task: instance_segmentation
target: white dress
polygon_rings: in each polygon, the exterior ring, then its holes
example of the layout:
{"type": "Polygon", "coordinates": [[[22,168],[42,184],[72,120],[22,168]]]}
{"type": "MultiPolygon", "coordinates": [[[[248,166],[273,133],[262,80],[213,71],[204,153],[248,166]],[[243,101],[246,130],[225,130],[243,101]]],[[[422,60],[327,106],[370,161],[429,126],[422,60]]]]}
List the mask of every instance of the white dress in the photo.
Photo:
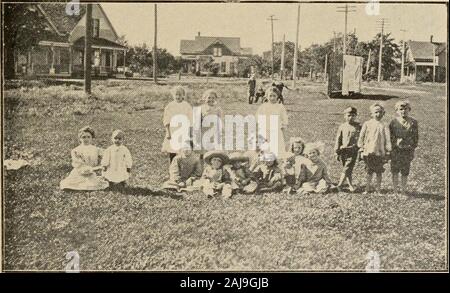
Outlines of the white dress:
{"type": "MultiPolygon", "coordinates": [[[[288,117],[287,112],[283,104],[267,102],[261,105],[258,109],[256,113],[256,119],[258,126],[258,134],[262,135],[268,142],[269,146],[270,144],[271,134],[274,135],[274,133],[271,133],[271,129],[278,132],[278,149],[276,154],[278,158],[279,157],[283,156],[286,151],[286,149],[282,127],[286,128],[288,124],[288,117]],[[270,120],[270,116],[278,116],[278,125],[271,125],[270,120]],[[265,121],[265,128],[265,132],[261,129],[264,125],[261,125],[259,116],[262,116],[262,121],[265,121]]],[[[270,151],[275,153],[276,150],[270,149],[270,151]]]]}
{"type": "Polygon", "coordinates": [[[99,167],[99,158],[101,154],[101,149],[93,145],[81,145],[71,150],[72,164],[74,168],[70,173],[69,176],[60,182],[60,189],[83,190],[99,190],[106,189],[110,184],[102,177],[97,175],[93,169],[93,167],[99,167]]]}
{"type": "MultiPolygon", "coordinates": [[[[188,102],[184,101],[180,102],[172,101],[165,107],[163,117],[163,121],[164,129],[168,125],[170,125],[171,139],[164,138],[163,144],[160,152],[167,153],[178,153],[179,149],[173,149],[171,146],[171,140],[173,145],[177,145],[176,144],[177,137],[174,137],[175,131],[183,129],[180,127],[186,127],[186,132],[182,134],[187,140],[189,137],[189,127],[178,125],[171,125],[171,121],[174,116],[179,115],[184,115],[188,120],[190,124],[189,126],[192,127],[192,122],[193,118],[192,107],[188,102]]],[[[183,143],[181,140],[177,143],[183,143]]]]}
{"type": "Polygon", "coordinates": [[[123,145],[118,146],[112,145],[105,150],[101,163],[102,167],[107,167],[106,171],[103,171],[103,175],[107,180],[115,183],[119,183],[125,181],[129,179],[129,174],[126,169],[132,167],[132,158],[128,148],[123,145]]]}

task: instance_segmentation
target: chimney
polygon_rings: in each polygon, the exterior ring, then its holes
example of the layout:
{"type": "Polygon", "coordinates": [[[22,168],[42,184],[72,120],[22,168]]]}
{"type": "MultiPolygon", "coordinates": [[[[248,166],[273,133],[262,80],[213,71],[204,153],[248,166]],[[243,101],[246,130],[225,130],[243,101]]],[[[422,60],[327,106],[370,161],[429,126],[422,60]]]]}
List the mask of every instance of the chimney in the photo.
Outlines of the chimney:
{"type": "Polygon", "coordinates": [[[430,43],[434,42],[433,41],[433,35],[431,35],[430,38],[430,43]]]}
{"type": "Polygon", "coordinates": [[[200,30],[198,33],[198,36],[200,36],[200,30]]]}

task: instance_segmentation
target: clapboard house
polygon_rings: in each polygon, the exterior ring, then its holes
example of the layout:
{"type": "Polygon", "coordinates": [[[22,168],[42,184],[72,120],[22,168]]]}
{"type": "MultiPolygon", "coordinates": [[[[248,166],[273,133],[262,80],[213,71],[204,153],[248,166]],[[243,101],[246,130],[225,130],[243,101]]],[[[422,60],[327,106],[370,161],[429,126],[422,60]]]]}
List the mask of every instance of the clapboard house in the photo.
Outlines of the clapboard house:
{"type": "Polygon", "coordinates": [[[432,36],[429,42],[423,41],[411,41],[406,42],[405,69],[405,77],[411,81],[417,81],[430,82],[434,81],[439,82],[446,82],[447,54],[447,43],[439,42],[433,42],[432,36]]]}
{"type": "MultiPolygon", "coordinates": [[[[52,77],[82,77],[84,70],[84,49],[86,26],[85,5],[79,5],[79,13],[67,14],[66,9],[66,3],[40,3],[31,6],[31,9],[37,9],[39,13],[43,15],[49,32],[49,36],[39,41],[38,45],[32,48],[26,53],[15,53],[15,69],[16,75],[23,76],[28,75],[52,77]]],[[[93,4],[92,11],[92,76],[111,76],[115,73],[118,66],[124,66],[125,55],[127,48],[118,43],[119,36],[118,35],[100,4],[93,4]]]]}
{"type": "Polygon", "coordinates": [[[208,74],[214,64],[217,69],[217,75],[228,76],[238,74],[238,63],[240,58],[246,58],[251,56],[252,52],[251,48],[240,48],[240,37],[219,37],[201,36],[199,32],[194,40],[181,40],[180,45],[180,53],[183,64],[183,72],[195,74],[208,74]]]}

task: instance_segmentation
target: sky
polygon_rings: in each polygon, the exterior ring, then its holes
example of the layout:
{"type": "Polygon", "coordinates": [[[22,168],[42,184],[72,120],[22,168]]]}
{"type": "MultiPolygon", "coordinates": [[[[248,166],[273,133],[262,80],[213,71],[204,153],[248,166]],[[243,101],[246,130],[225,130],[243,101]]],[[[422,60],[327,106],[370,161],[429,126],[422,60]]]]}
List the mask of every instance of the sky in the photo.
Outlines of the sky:
{"type": "MultiPolygon", "coordinates": [[[[158,15],[158,48],[166,48],[172,55],[179,56],[180,40],[184,39],[193,40],[199,31],[202,36],[241,37],[241,47],[251,47],[255,55],[271,49],[271,25],[268,19],[272,14],[277,20],[273,21],[275,42],[282,40],[284,34],[287,41],[295,41],[297,14],[297,4],[285,3],[159,3],[157,7],[158,15]]],[[[355,6],[355,12],[348,13],[348,32],[355,30],[360,41],[369,41],[380,31],[376,21],[386,17],[388,23],[385,31],[389,33],[397,40],[401,39],[423,41],[429,41],[430,35],[434,36],[433,40],[447,42],[447,7],[443,4],[380,4],[379,15],[375,16],[366,14],[366,4],[350,4],[355,6]]],[[[119,35],[125,35],[129,43],[135,45],[146,43],[152,46],[154,35],[154,3],[103,3],[101,4],[119,35]]],[[[314,43],[319,44],[326,42],[333,36],[333,31],[344,32],[344,13],[337,12],[337,7],[344,4],[319,3],[302,3],[301,7],[300,18],[299,43],[301,48],[305,48],[314,43]]]]}

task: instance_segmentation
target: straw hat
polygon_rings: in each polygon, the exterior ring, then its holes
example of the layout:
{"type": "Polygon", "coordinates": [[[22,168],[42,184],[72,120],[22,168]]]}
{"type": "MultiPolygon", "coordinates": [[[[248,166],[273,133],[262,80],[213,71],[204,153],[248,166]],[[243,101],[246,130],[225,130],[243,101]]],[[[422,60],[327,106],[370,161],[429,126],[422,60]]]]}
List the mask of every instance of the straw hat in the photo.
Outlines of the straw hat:
{"type": "Polygon", "coordinates": [[[212,158],[220,158],[222,161],[223,165],[227,163],[228,163],[229,159],[228,155],[224,152],[220,151],[209,151],[205,153],[204,157],[204,161],[209,164],[210,164],[212,158]]]}

